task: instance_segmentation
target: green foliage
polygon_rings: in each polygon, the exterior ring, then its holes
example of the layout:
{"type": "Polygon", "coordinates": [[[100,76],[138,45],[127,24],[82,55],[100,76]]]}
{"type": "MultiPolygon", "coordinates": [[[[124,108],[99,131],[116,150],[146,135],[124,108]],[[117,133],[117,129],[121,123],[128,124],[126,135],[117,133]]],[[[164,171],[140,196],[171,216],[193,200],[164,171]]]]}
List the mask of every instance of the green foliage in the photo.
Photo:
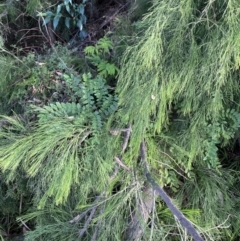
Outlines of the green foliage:
{"type": "Polygon", "coordinates": [[[94,79],[92,79],[90,74],[84,74],[81,79],[73,76],[69,76],[65,74],[64,77],[66,81],[66,85],[72,92],[70,95],[70,97],[73,102],[62,103],[56,102],[42,108],[38,107],[36,110],[39,112],[38,116],[40,122],[45,122],[50,120],[55,117],[59,117],[66,118],[72,120],[76,117],[78,118],[78,122],[84,125],[91,124],[94,130],[99,131],[102,127],[105,119],[112,114],[116,110],[117,106],[117,97],[108,93],[107,86],[102,78],[98,77],[94,79]]]}
{"type": "Polygon", "coordinates": [[[39,108],[34,108],[39,112],[38,114],[39,122],[46,122],[54,118],[55,117],[69,118],[70,120],[74,118],[76,116],[82,114],[82,108],[80,104],[73,103],[61,103],[57,102],[54,104],[52,103],[48,106],[44,106],[43,108],[37,107],[39,108]]]}
{"type": "MultiPolygon", "coordinates": [[[[55,117],[47,122],[41,122],[35,127],[24,135],[11,133],[11,129],[7,128],[1,131],[1,141],[5,141],[5,144],[1,146],[1,153],[0,162],[1,169],[8,172],[7,179],[12,181],[15,180],[16,172],[23,170],[30,179],[34,178],[40,182],[33,187],[36,192],[36,197],[39,203],[40,208],[44,206],[49,197],[53,197],[54,203],[59,204],[65,202],[68,197],[72,187],[79,187],[82,192],[86,194],[85,199],[91,188],[92,182],[90,173],[97,168],[101,177],[104,171],[107,178],[108,167],[107,162],[103,163],[97,152],[98,144],[96,133],[93,133],[91,125],[87,126],[83,126],[82,117],[80,116],[73,120],[66,118],[55,117]],[[105,166],[100,168],[101,164],[105,166]],[[61,187],[59,190],[59,184],[61,187]]],[[[21,131],[21,123],[9,119],[14,130],[21,131]]],[[[103,183],[99,180],[98,184],[100,189],[104,187],[105,179],[101,179],[103,183]]],[[[94,172],[95,178],[98,174],[94,172]]]]}
{"type": "Polygon", "coordinates": [[[98,43],[94,46],[87,46],[84,50],[87,59],[96,67],[97,67],[98,75],[99,75],[105,78],[109,76],[113,76],[117,74],[119,70],[115,64],[109,62],[108,60],[110,55],[110,51],[111,51],[113,47],[113,43],[106,37],[99,39],[98,43]]]}
{"type": "Polygon", "coordinates": [[[214,237],[214,240],[233,240],[237,239],[236,231],[239,231],[238,227],[232,224],[237,222],[240,210],[237,200],[240,194],[239,190],[236,190],[237,179],[231,170],[221,169],[221,175],[212,169],[204,167],[201,165],[196,165],[192,173],[193,179],[186,179],[180,189],[178,199],[182,201],[183,205],[187,208],[199,208],[201,211],[201,221],[204,226],[207,233],[214,237]],[[216,227],[210,230],[209,227],[216,227]]]}
{"type": "MultiPolygon", "coordinates": [[[[145,221],[140,216],[139,206],[145,207],[144,200],[145,196],[152,196],[146,190],[147,185],[138,145],[144,140],[147,147],[147,162],[154,177],[166,190],[179,208],[198,228],[205,240],[239,240],[239,163],[230,163],[227,153],[224,162],[220,151],[227,152],[231,144],[238,135],[240,127],[239,90],[239,38],[239,1],[194,1],[152,0],[153,5],[142,19],[133,25],[126,28],[124,33],[131,36],[122,38],[121,43],[114,41],[122,51],[125,46],[129,45],[123,56],[120,70],[112,63],[115,56],[115,46],[106,36],[94,46],[87,46],[84,51],[87,59],[77,60],[69,49],[59,46],[42,56],[30,54],[20,60],[3,49],[0,58],[0,101],[1,113],[10,114],[12,109],[24,115],[2,116],[0,122],[0,205],[1,229],[6,230],[16,224],[15,219],[31,226],[32,231],[27,232],[25,240],[113,240],[123,240],[130,223],[134,222],[134,215],[138,213],[138,221],[143,231],[142,240],[191,240],[160,199],[154,197],[150,200],[152,207],[145,221]],[[116,91],[107,85],[108,79],[119,74],[119,80],[116,91]],[[126,149],[122,148],[126,142],[126,134],[131,135],[126,149]],[[80,237],[80,233],[85,229],[86,233],[80,237]],[[111,128],[110,135],[107,126],[111,128]]],[[[45,22],[52,20],[55,28],[60,28],[63,20],[64,28],[71,27],[71,18],[78,10],[84,15],[83,9],[73,8],[76,4],[71,1],[59,3],[49,19],[45,18],[45,22]]],[[[44,1],[30,0],[31,4],[37,1],[45,10],[48,3],[44,1]]],[[[144,6],[148,2],[138,1],[144,6]]],[[[137,18],[143,16],[141,11],[137,18]]],[[[81,30],[81,23],[77,28],[81,30]]]]}
{"type": "Polygon", "coordinates": [[[64,74],[63,76],[66,82],[66,85],[72,92],[70,96],[72,101],[80,103],[86,111],[91,112],[99,112],[102,117],[106,117],[113,113],[116,109],[117,105],[117,98],[115,95],[109,94],[108,86],[103,78],[99,76],[92,78],[91,74],[83,74],[81,78],[71,75],[71,76],[64,74]]]}
{"type": "MultiPolygon", "coordinates": [[[[134,123],[132,140],[133,154],[137,156],[139,145],[148,132],[154,135],[164,133],[175,138],[174,144],[178,143],[179,149],[186,153],[185,157],[181,155],[185,164],[185,170],[189,170],[192,161],[203,161],[203,150],[206,150],[202,137],[209,135],[209,127],[204,125],[207,119],[210,124],[219,122],[222,114],[231,106],[236,110],[239,96],[238,78],[233,70],[238,63],[239,48],[236,40],[240,36],[232,29],[237,28],[240,19],[232,12],[239,7],[235,0],[225,7],[219,7],[218,3],[204,4],[200,6],[192,1],[185,1],[180,4],[173,1],[154,1],[150,13],[145,16],[142,22],[143,35],[135,45],[128,48],[125,53],[120,74],[117,91],[119,94],[120,106],[124,106],[118,114],[123,124],[134,123]],[[216,13],[219,17],[215,25],[214,13],[210,9],[216,9],[216,13]],[[179,131],[176,121],[182,127],[179,131]],[[203,14],[198,15],[199,11],[203,14]]],[[[232,129],[229,134],[221,137],[226,143],[232,135],[232,129]]],[[[179,150],[174,155],[174,159],[179,159],[179,150]]],[[[216,160],[211,163],[217,164],[216,160]]]]}
{"type": "Polygon", "coordinates": [[[10,56],[2,58],[1,67],[1,73],[3,77],[0,81],[1,85],[0,91],[1,95],[1,103],[0,105],[2,114],[9,114],[12,110],[17,113],[22,113],[27,111],[29,104],[34,104],[42,106],[43,104],[47,104],[53,102],[65,100],[69,98],[68,94],[71,94],[66,87],[64,83],[64,79],[62,77],[63,72],[69,72],[73,73],[77,70],[82,71],[87,67],[84,64],[84,60],[77,58],[74,54],[74,50],[70,50],[65,47],[59,45],[55,47],[55,50],[46,50],[46,55],[44,56],[36,55],[31,53],[19,60],[13,60],[10,56]]]}
{"type": "Polygon", "coordinates": [[[98,139],[98,133],[101,129],[106,118],[116,110],[117,104],[117,97],[108,93],[107,86],[103,78],[99,77],[92,79],[90,74],[83,74],[82,79],[64,74],[66,82],[66,88],[70,97],[76,102],[66,103],[52,103],[48,106],[38,107],[34,108],[39,118],[38,124],[28,131],[21,123],[12,119],[8,118],[4,121],[10,122],[11,129],[7,128],[1,131],[2,143],[7,142],[2,147],[0,161],[0,165],[5,171],[9,171],[8,180],[14,180],[16,172],[23,169],[29,177],[35,178],[39,176],[40,180],[45,180],[42,187],[45,191],[43,195],[40,199],[40,206],[44,206],[49,197],[53,197],[57,205],[66,201],[69,195],[71,187],[79,184],[81,180],[91,168],[92,163],[95,158],[96,153],[90,151],[94,151],[99,140],[98,139]],[[17,134],[20,130],[24,130],[27,135],[17,134]],[[10,142],[10,136],[13,136],[14,140],[10,142]],[[59,184],[65,186],[59,190],[59,184]],[[14,160],[18,154],[18,161],[14,160]],[[12,128],[17,132],[11,132],[12,128]],[[46,138],[47,135],[52,138],[46,138]]]}
{"type": "Polygon", "coordinates": [[[131,21],[135,21],[141,19],[147,12],[151,6],[152,5],[151,2],[153,1],[149,0],[135,0],[137,1],[133,1],[132,5],[131,3],[130,12],[130,17],[131,21]]]}
{"type": "Polygon", "coordinates": [[[122,231],[126,228],[128,212],[130,209],[129,204],[134,204],[131,200],[137,195],[141,195],[139,192],[139,187],[133,185],[128,187],[126,185],[119,193],[112,195],[110,194],[97,197],[99,199],[96,203],[96,199],[89,198],[87,205],[80,205],[74,210],[69,207],[59,207],[45,208],[44,211],[39,211],[29,215],[25,215],[20,218],[25,222],[28,222],[32,218],[37,216],[41,218],[42,222],[37,228],[36,230],[28,232],[26,240],[56,240],[90,240],[95,234],[99,240],[105,240],[110,237],[120,241],[123,237],[122,231]],[[93,209],[96,209],[97,217],[92,219],[84,236],[79,237],[80,232],[84,229],[85,222],[85,218],[88,218],[93,209]],[[76,217],[75,221],[73,221],[73,217],[76,217]],[[76,218],[80,213],[79,219],[76,218]],[[110,223],[111,228],[108,227],[110,223]]]}
{"type": "Polygon", "coordinates": [[[208,167],[213,166],[211,167],[217,168],[221,166],[220,161],[218,157],[218,148],[219,146],[223,147],[227,145],[231,139],[233,139],[235,135],[240,127],[240,113],[236,112],[235,110],[231,110],[227,109],[225,113],[220,117],[218,121],[212,124],[207,124],[203,127],[207,129],[208,129],[207,135],[203,138],[203,143],[205,150],[205,156],[203,160],[208,162],[208,167]]]}
{"type": "Polygon", "coordinates": [[[87,1],[88,0],[83,0],[81,4],[73,3],[72,0],[64,0],[64,2],[60,4],[58,4],[55,8],[55,12],[49,11],[39,14],[39,16],[44,17],[43,22],[44,26],[45,25],[51,21],[53,22],[53,26],[54,30],[58,27],[61,26],[62,28],[61,22],[64,22],[64,26],[69,29],[77,27],[79,31],[79,37],[81,38],[85,38],[87,34],[85,30],[84,29],[86,22],[85,9],[85,5],[84,5],[87,1]]]}
{"type": "Polygon", "coordinates": [[[239,131],[239,98],[240,94],[239,83],[239,48],[238,43],[240,36],[236,30],[239,24],[239,1],[179,1],[153,1],[153,6],[138,25],[138,31],[143,34],[135,39],[135,43],[127,48],[123,57],[116,90],[119,96],[119,110],[110,123],[117,128],[123,128],[132,124],[132,133],[128,151],[123,156],[124,161],[135,170],[138,169],[140,143],[145,140],[148,147],[149,165],[156,178],[162,185],[166,185],[174,191],[178,192],[185,183],[193,182],[193,186],[188,193],[184,194],[185,202],[189,204],[188,208],[203,210],[203,219],[197,224],[204,228],[204,221],[208,220],[202,234],[215,240],[228,240],[230,235],[237,231],[223,225],[228,218],[227,212],[232,214],[230,225],[235,222],[234,210],[237,205],[238,193],[234,191],[236,183],[231,178],[230,171],[221,170],[222,161],[219,157],[219,149],[227,146],[239,131]],[[194,169],[200,166],[203,170],[197,179],[194,175],[194,169]],[[196,182],[201,182],[201,187],[199,192],[196,182]],[[195,190],[190,202],[188,197],[195,190]],[[209,220],[207,217],[209,210],[213,210],[209,215],[209,220]],[[222,211],[218,218],[218,209],[222,211]],[[223,203],[221,203],[221,195],[223,195],[223,203]],[[213,232],[206,231],[209,227],[213,232]],[[170,175],[170,171],[174,173],[170,175]]]}

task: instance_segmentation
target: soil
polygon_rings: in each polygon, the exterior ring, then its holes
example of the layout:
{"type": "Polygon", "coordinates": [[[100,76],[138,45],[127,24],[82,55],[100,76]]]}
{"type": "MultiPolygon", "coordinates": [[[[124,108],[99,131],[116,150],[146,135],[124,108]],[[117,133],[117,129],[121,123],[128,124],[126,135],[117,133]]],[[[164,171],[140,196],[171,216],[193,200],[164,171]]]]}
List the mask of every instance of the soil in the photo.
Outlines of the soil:
{"type": "MultiPolygon", "coordinates": [[[[50,47],[53,42],[59,42],[63,44],[68,44],[72,42],[74,43],[72,47],[76,47],[81,51],[85,46],[94,44],[109,31],[113,31],[114,27],[114,20],[120,15],[126,15],[132,0],[101,0],[95,1],[94,7],[90,2],[94,2],[94,0],[86,2],[85,13],[87,18],[87,22],[85,28],[87,35],[85,39],[76,38],[78,35],[78,30],[73,30],[68,34],[71,39],[64,39],[60,37],[61,33],[60,30],[55,31],[51,30],[53,32],[52,36],[46,34],[45,27],[43,29],[40,19],[24,15],[19,16],[18,23],[8,27],[12,30],[8,33],[6,44],[8,49],[14,52],[14,50],[21,54],[27,55],[31,51],[40,54],[44,53],[44,46],[48,46],[50,47]],[[15,32],[14,29],[18,29],[15,32]]],[[[48,33],[50,32],[48,25],[48,33]]]]}

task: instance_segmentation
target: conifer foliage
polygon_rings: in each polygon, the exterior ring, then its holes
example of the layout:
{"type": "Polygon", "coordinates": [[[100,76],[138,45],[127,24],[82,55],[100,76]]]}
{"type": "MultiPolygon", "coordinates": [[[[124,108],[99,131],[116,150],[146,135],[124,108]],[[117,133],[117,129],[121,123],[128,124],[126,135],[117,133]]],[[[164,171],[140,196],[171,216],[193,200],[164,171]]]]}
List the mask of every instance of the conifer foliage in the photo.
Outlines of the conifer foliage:
{"type": "MultiPolygon", "coordinates": [[[[225,146],[237,136],[239,128],[239,59],[240,48],[238,43],[240,36],[236,31],[239,21],[240,1],[186,1],[153,1],[153,6],[148,14],[143,19],[139,27],[143,34],[133,46],[129,46],[125,52],[118,81],[117,92],[119,96],[119,109],[118,116],[124,124],[132,123],[132,136],[129,146],[131,147],[125,162],[138,169],[139,147],[141,142],[145,139],[150,149],[150,167],[153,173],[157,171],[156,177],[160,183],[174,186],[174,175],[172,171],[178,176],[183,172],[191,180],[199,168],[205,168],[214,173],[216,180],[212,181],[212,185],[217,182],[218,176],[226,172],[219,156],[219,150],[225,146]]],[[[221,191],[217,188],[208,189],[209,193],[204,195],[204,189],[197,195],[202,195],[202,201],[192,207],[201,208],[205,220],[215,226],[228,221],[237,220],[234,211],[234,204],[230,201],[235,192],[229,178],[228,193],[221,191]],[[209,202],[217,193],[221,193],[222,197],[225,201],[223,205],[232,209],[231,219],[209,202]],[[213,210],[219,219],[207,218],[209,210],[213,210]]],[[[211,179],[206,177],[206,182],[210,185],[211,179]]],[[[197,183],[199,177],[195,176],[194,179],[197,183]]],[[[178,190],[182,185],[178,182],[178,190]]],[[[218,239],[215,233],[214,240],[218,239]]]]}
{"type": "MultiPolygon", "coordinates": [[[[240,121],[240,91],[239,84],[240,52],[240,2],[236,0],[178,0],[151,0],[148,12],[131,26],[134,32],[135,40],[130,36],[117,36],[113,33],[99,40],[95,46],[88,46],[82,53],[86,55],[80,63],[73,63],[73,52],[64,48],[63,57],[60,50],[50,54],[48,60],[39,58],[47,63],[43,69],[37,65],[39,59],[34,54],[24,63],[12,54],[8,54],[2,42],[0,61],[6,68],[1,70],[4,77],[0,81],[4,87],[9,78],[13,84],[10,89],[16,91],[16,86],[23,86],[20,99],[24,106],[19,113],[1,110],[0,133],[0,240],[7,237],[7,227],[18,224],[22,229],[21,233],[26,241],[117,240],[131,241],[140,240],[220,240],[238,240],[240,231],[239,179],[240,173],[238,153],[234,149],[234,143],[239,139],[240,121]],[[12,75],[11,70],[16,62],[28,71],[28,75],[16,74],[12,75]],[[37,86],[39,102],[29,101],[29,92],[34,100],[37,86]],[[47,81],[39,81],[42,72],[38,70],[45,70],[47,81]],[[50,60],[57,56],[61,63],[55,66],[50,60]],[[6,58],[11,59],[11,64],[6,65],[6,58]],[[124,53],[117,51],[121,49],[125,48],[124,53]],[[118,67],[116,59],[122,63],[118,67]],[[111,37],[117,41],[113,44],[111,37]]],[[[2,96],[3,100],[13,95],[14,92],[2,96]]]]}

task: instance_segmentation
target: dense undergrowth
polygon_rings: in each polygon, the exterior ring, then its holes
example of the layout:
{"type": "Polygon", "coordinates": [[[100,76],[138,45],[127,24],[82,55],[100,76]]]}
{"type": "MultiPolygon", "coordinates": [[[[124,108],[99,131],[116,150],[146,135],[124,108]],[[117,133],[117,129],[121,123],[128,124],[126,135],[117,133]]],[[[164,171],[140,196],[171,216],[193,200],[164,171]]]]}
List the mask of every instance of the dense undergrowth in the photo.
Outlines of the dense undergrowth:
{"type": "Polygon", "coordinates": [[[162,200],[151,187],[145,176],[146,171],[140,146],[146,142],[146,158],[152,176],[166,191],[180,211],[190,220],[204,240],[235,241],[240,238],[239,204],[240,192],[240,155],[239,132],[240,125],[239,92],[239,23],[240,5],[237,0],[219,1],[171,1],[131,1],[54,1],[32,0],[28,1],[5,1],[0,6],[1,37],[0,42],[0,240],[54,241],[61,240],[193,240],[162,200]],[[90,28],[94,27],[97,34],[93,36],[90,28]]]}

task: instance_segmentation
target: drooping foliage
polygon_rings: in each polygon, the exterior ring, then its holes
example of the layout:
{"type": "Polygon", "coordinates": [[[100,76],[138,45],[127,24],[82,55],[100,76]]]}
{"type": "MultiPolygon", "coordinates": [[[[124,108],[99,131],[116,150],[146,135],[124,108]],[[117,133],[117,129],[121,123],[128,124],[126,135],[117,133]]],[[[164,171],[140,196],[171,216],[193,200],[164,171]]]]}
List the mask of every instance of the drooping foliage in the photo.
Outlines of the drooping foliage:
{"type": "MultiPolygon", "coordinates": [[[[215,144],[225,144],[232,138],[239,127],[238,104],[239,89],[238,84],[239,48],[238,40],[240,36],[235,30],[239,24],[239,1],[206,1],[188,1],[155,1],[154,5],[150,14],[146,15],[142,23],[144,34],[136,45],[129,47],[126,51],[123,64],[119,78],[118,87],[121,109],[119,113],[125,123],[134,123],[133,135],[137,138],[132,138],[134,147],[138,148],[139,143],[146,135],[148,131],[157,135],[171,135],[175,133],[173,143],[183,150],[184,154],[177,157],[180,162],[182,155],[185,159],[185,169],[190,169],[193,160],[201,160],[209,154],[206,150],[211,138],[215,140],[215,144]]],[[[217,162],[208,163],[214,167],[218,166],[217,162]]]]}
{"type": "MultiPolygon", "coordinates": [[[[153,1],[153,6],[150,13],[146,15],[140,25],[143,34],[136,44],[126,49],[118,81],[117,92],[119,96],[119,111],[117,115],[125,125],[132,124],[132,137],[130,142],[131,150],[126,157],[126,162],[136,168],[138,164],[139,148],[140,142],[145,139],[150,147],[151,165],[153,171],[157,169],[160,174],[155,176],[166,184],[166,179],[162,180],[166,169],[172,172],[174,167],[190,177],[194,174],[196,165],[205,168],[214,169],[219,173],[226,173],[220,168],[224,164],[219,157],[219,149],[224,147],[237,137],[239,126],[239,55],[240,51],[239,44],[240,35],[236,30],[239,25],[239,17],[240,5],[238,1],[153,1]]],[[[210,203],[206,200],[220,192],[216,188],[210,188],[211,192],[205,195],[202,189],[199,194],[206,198],[203,202],[198,202],[199,207],[203,208],[204,216],[208,216],[208,210],[214,210],[214,202],[210,203]]],[[[231,205],[231,212],[235,220],[234,210],[235,204],[231,203],[232,193],[221,193],[227,205],[231,205]]],[[[223,216],[221,221],[213,218],[214,226],[229,218],[223,210],[223,216]]],[[[214,215],[218,215],[220,210],[215,208],[214,215]]],[[[235,186],[229,183],[229,188],[233,190],[235,186]]],[[[167,173],[167,178],[174,179],[171,175],[167,173]]],[[[196,182],[200,177],[194,177],[196,182]]]]}
{"type": "MultiPolygon", "coordinates": [[[[194,225],[204,240],[239,240],[239,234],[239,171],[238,158],[228,156],[237,154],[232,146],[238,137],[240,125],[239,97],[240,35],[238,29],[239,23],[240,3],[236,0],[204,1],[182,0],[154,0],[148,3],[141,1],[132,2],[131,12],[139,4],[146,4],[148,11],[143,18],[134,16],[124,21],[132,26],[115,25],[132,36],[117,36],[118,29],[109,34],[115,45],[106,36],[93,46],[87,46],[78,60],[74,51],[57,45],[43,56],[31,53],[24,57],[17,57],[2,48],[1,63],[1,101],[0,110],[2,114],[0,122],[0,209],[1,223],[16,224],[15,219],[23,228],[26,240],[177,240],[192,240],[176,218],[157,195],[145,177],[144,159],[153,177],[170,195],[175,205],[194,225]],[[147,150],[143,159],[140,145],[144,140],[147,150]],[[10,82],[9,91],[4,91],[10,82]],[[116,67],[120,59],[122,65],[116,67]],[[9,214],[15,217],[6,219],[9,214]]],[[[0,236],[5,236],[6,225],[2,225],[0,236]]]]}

